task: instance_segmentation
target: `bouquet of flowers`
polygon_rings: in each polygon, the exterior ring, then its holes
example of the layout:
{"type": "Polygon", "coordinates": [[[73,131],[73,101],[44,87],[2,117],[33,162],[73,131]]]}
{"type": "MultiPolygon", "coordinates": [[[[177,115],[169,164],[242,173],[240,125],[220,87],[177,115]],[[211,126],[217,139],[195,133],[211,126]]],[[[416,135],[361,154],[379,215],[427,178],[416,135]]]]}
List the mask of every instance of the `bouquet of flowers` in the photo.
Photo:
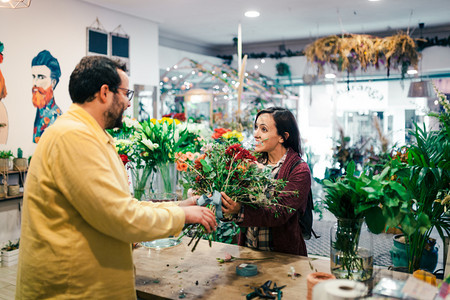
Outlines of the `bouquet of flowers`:
{"type": "MultiPolygon", "coordinates": [[[[190,159],[186,159],[182,162],[185,170],[184,174],[184,187],[193,189],[194,194],[207,196],[224,192],[235,201],[255,207],[270,207],[276,216],[280,209],[292,209],[278,203],[279,196],[289,192],[282,192],[286,184],[286,181],[272,178],[271,170],[257,163],[255,156],[247,150],[243,148],[235,136],[229,139],[223,138],[218,142],[206,145],[203,149],[204,153],[198,156],[193,155],[190,159]]],[[[201,237],[205,235],[205,229],[200,225],[196,224],[194,225],[189,225],[185,230],[183,235],[188,232],[194,233],[191,241],[197,239],[192,250],[193,252],[201,237]]],[[[208,204],[207,207],[217,212],[221,210],[221,200],[219,204],[208,204]]],[[[214,234],[210,234],[205,237],[211,242],[214,238],[214,234]]]]}

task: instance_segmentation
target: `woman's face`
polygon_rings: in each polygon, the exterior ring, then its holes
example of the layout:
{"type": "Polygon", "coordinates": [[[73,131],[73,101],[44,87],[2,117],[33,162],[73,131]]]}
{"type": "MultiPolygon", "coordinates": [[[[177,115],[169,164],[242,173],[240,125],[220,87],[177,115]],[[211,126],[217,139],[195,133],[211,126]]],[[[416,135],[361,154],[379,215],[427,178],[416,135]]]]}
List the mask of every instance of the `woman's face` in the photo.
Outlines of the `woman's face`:
{"type": "Polygon", "coordinates": [[[280,147],[284,141],[282,137],[278,134],[275,121],[272,115],[268,113],[260,114],[255,123],[254,133],[254,137],[256,142],[255,151],[258,152],[265,152],[269,153],[278,147],[280,147]]]}

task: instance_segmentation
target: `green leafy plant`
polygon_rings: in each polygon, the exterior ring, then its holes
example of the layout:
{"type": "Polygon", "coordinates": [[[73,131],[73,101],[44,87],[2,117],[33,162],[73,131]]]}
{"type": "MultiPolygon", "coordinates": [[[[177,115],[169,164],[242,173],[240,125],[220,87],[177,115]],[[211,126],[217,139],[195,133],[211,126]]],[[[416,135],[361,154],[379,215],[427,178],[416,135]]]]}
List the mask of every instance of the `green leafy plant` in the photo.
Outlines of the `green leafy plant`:
{"type": "Polygon", "coordinates": [[[392,205],[397,205],[403,199],[408,199],[408,194],[405,188],[400,183],[390,180],[390,175],[400,171],[394,168],[385,168],[381,174],[373,175],[369,172],[367,174],[363,172],[360,176],[355,176],[356,163],[351,160],[346,169],[346,175],[333,182],[327,179],[323,180],[325,195],[324,206],[338,218],[336,235],[332,245],[333,249],[339,252],[339,262],[335,268],[342,269],[345,274],[345,278],[353,279],[354,274],[361,272],[363,280],[370,278],[371,272],[364,269],[364,258],[358,254],[358,246],[360,235],[362,222],[364,219],[371,233],[381,233],[385,227],[387,220],[386,214],[382,211],[386,208],[380,205],[386,203],[395,203],[392,205]]]}
{"type": "Polygon", "coordinates": [[[440,114],[429,114],[439,119],[440,126],[438,130],[431,131],[426,129],[425,125],[421,127],[415,123],[415,128],[411,133],[414,138],[415,142],[408,146],[403,147],[401,154],[389,163],[388,167],[395,168],[399,171],[393,174],[393,179],[404,187],[408,193],[407,197],[397,202],[385,202],[385,215],[388,219],[388,226],[397,226],[404,233],[408,247],[408,269],[410,273],[420,268],[423,251],[429,242],[431,232],[435,227],[443,241],[450,233],[450,216],[448,210],[450,203],[450,107],[449,103],[445,96],[437,91],[443,110],[440,114]]]}
{"type": "Polygon", "coordinates": [[[15,250],[19,248],[20,240],[20,238],[17,242],[13,242],[9,240],[8,243],[1,248],[2,251],[11,251],[15,250]]]}
{"type": "Polygon", "coordinates": [[[1,151],[0,152],[0,158],[9,159],[15,156],[13,154],[10,150],[3,150],[1,151]]]}

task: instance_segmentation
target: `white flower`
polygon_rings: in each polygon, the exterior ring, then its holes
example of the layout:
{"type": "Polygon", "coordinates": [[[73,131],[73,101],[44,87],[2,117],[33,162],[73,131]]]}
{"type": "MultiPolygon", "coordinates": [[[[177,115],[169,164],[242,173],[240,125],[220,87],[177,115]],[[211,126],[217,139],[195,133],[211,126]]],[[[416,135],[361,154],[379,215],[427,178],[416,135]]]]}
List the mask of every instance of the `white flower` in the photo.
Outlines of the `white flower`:
{"type": "Polygon", "coordinates": [[[159,145],[155,143],[153,143],[148,139],[142,139],[142,143],[151,151],[152,151],[157,148],[159,147],[159,145]]]}
{"type": "Polygon", "coordinates": [[[177,143],[180,137],[180,134],[178,128],[175,128],[174,133],[174,142],[177,143]]]}
{"type": "Polygon", "coordinates": [[[135,119],[134,118],[132,119],[127,116],[124,116],[123,118],[123,122],[124,122],[126,127],[131,128],[137,129],[141,129],[142,127],[139,122],[135,119]]]}

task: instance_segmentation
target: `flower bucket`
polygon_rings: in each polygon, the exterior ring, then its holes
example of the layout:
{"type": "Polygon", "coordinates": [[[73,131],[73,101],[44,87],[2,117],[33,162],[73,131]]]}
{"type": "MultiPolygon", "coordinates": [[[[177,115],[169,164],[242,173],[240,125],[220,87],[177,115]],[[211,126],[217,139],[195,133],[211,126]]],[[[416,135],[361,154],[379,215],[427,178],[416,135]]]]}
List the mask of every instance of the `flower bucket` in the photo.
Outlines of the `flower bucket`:
{"type": "Polygon", "coordinates": [[[330,229],[330,266],[332,274],[338,279],[347,279],[359,281],[365,281],[372,278],[373,270],[373,239],[372,234],[368,231],[367,227],[362,219],[342,219],[338,218],[337,223],[330,229]]]}

